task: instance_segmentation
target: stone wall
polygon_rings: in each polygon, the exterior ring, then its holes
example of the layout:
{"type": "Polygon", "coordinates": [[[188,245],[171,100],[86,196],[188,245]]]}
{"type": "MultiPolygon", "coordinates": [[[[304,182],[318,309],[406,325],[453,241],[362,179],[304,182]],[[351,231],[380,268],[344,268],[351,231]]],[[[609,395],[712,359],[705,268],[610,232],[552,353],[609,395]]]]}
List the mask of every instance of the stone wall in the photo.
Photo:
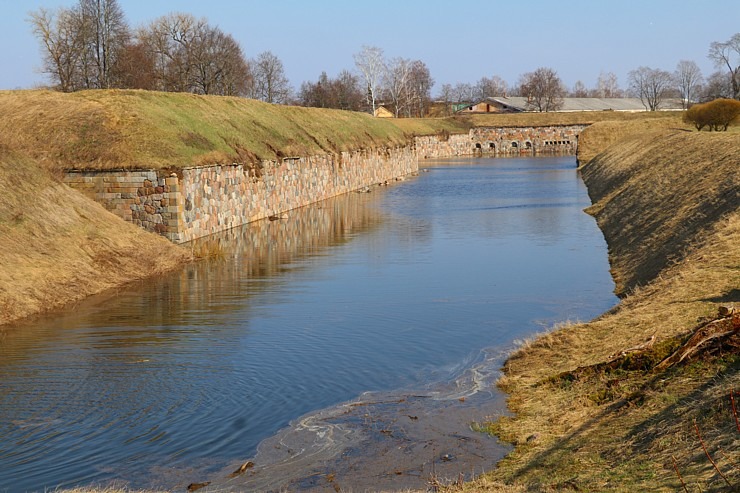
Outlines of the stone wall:
{"type": "Polygon", "coordinates": [[[340,155],[331,154],[263,162],[252,166],[215,166],[184,169],[180,178],[182,226],[177,237],[168,236],[175,242],[188,241],[309,204],[368,186],[386,182],[418,171],[418,161],[411,146],[392,149],[386,148],[352,152],[345,152],[340,155]]]}
{"type": "Polygon", "coordinates": [[[412,146],[393,148],[384,148],[297,158],[287,158],[280,161],[264,161],[255,165],[206,166],[180,169],[176,174],[154,170],[134,171],[121,170],[105,171],[67,171],[64,182],[89,196],[120,217],[145,229],[165,236],[175,243],[182,243],[228,229],[365,187],[386,182],[418,171],[418,160],[412,146]]]}
{"type": "Polygon", "coordinates": [[[524,153],[541,154],[570,154],[575,155],[577,149],[578,135],[588,125],[556,125],[541,127],[479,127],[470,130],[470,138],[474,153],[481,154],[512,154],[516,155],[524,153]]]}
{"type": "Polygon", "coordinates": [[[90,197],[118,216],[147,230],[164,235],[175,241],[181,228],[179,221],[181,200],[179,185],[177,176],[160,175],[154,170],[134,171],[122,170],[100,171],[80,171],[72,170],[65,173],[64,180],[66,184],[90,197]]]}
{"type": "Polygon", "coordinates": [[[67,171],[64,182],[83,192],[120,217],[145,229],[165,236],[175,243],[186,242],[362,188],[386,182],[418,171],[418,159],[485,154],[558,153],[576,154],[577,135],[586,126],[553,126],[549,127],[497,128],[474,128],[467,134],[416,137],[412,144],[404,147],[386,148],[266,161],[252,165],[219,165],[178,169],[176,173],[153,170],[135,171],[67,171]]]}
{"type": "Polygon", "coordinates": [[[440,158],[469,155],[474,154],[474,146],[472,142],[470,134],[458,134],[454,135],[419,136],[415,138],[415,148],[417,156],[421,159],[440,158]]]}

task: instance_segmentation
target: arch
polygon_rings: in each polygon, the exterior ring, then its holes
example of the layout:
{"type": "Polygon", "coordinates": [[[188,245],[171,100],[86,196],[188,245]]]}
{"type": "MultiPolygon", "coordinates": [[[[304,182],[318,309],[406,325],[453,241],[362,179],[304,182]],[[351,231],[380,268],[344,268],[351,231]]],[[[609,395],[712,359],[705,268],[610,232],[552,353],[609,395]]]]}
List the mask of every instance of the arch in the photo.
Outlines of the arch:
{"type": "Polygon", "coordinates": [[[518,149],[519,147],[519,145],[517,141],[512,141],[511,144],[511,148],[514,149],[518,149]]]}
{"type": "Polygon", "coordinates": [[[483,148],[482,147],[481,143],[476,143],[475,145],[475,149],[479,150],[483,148]]]}
{"type": "Polygon", "coordinates": [[[525,141],[524,144],[524,149],[529,150],[533,149],[532,148],[532,142],[530,141],[525,141]]]}

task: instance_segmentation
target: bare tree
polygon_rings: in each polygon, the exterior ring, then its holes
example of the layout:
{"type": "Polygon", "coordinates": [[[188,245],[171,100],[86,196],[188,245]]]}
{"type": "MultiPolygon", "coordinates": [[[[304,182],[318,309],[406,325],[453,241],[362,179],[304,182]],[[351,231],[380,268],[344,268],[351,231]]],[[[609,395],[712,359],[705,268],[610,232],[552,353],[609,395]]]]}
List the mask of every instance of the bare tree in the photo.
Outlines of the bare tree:
{"type": "Polygon", "coordinates": [[[571,92],[571,96],[577,98],[581,98],[588,97],[589,93],[585,85],[582,81],[578,80],[574,85],[573,89],[571,92]]]}
{"type": "Polygon", "coordinates": [[[681,60],[678,64],[674,75],[675,83],[680,93],[684,110],[692,104],[699,94],[703,80],[700,68],[695,62],[687,60],[681,60]]]}
{"type": "Polygon", "coordinates": [[[112,75],[117,87],[136,89],[153,90],[157,89],[157,82],[155,74],[155,63],[153,58],[142,43],[138,42],[126,44],[119,54],[112,75]]]}
{"type": "Polygon", "coordinates": [[[423,117],[428,114],[431,97],[431,89],[434,84],[434,81],[426,64],[420,60],[416,60],[411,62],[408,93],[409,99],[409,116],[423,117]]]}
{"type": "Polygon", "coordinates": [[[154,60],[157,83],[157,89],[165,91],[182,92],[190,92],[193,77],[195,46],[198,42],[200,32],[204,31],[207,21],[203,19],[197,19],[190,14],[176,13],[171,13],[155,20],[146,27],[141,29],[137,36],[154,60]]]}
{"type": "Polygon", "coordinates": [[[527,98],[527,104],[530,108],[540,112],[545,112],[554,111],[562,107],[563,103],[563,98],[566,92],[562,82],[555,71],[551,68],[541,67],[534,71],[523,75],[520,82],[520,89],[521,95],[527,98]]]}
{"type": "Polygon", "coordinates": [[[710,46],[708,57],[713,60],[717,68],[722,68],[726,67],[729,73],[732,90],[734,99],[740,99],[740,33],[736,33],[727,42],[712,42],[710,46]]]}
{"type": "Polygon", "coordinates": [[[89,87],[102,88],[110,88],[115,84],[112,76],[117,59],[130,39],[130,31],[123,12],[116,0],[79,0],[79,11],[82,16],[82,22],[84,35],[89,52],[84,59],[91,62],[89,87]]]}
{"type": "Polygon", "coordinates": [[[363,79],[366,89],[368,103],[371,107],[373,115],[375,114],[377,101],[381,87],[385,70],[385,64],[382,49],[374,46],[363,46],[360,52],[354,55],[355,64],[363,79]]]}
{"type": "Polygon", "coordinates": [[[622,90],[619,87],[617,76],[612,72],[601,72],[597,80],[597,88],[594,97],[605,98],[618,98],[623,96],[622,90]]]}
{"type": "Polygon", "coordinates": [[[733,90],[730,77],[728,73],[723,71],[718,71],[713,73],[706,79],[701,96],[701,100],[705,102],[717,99],[732,99],[732,92],[733,90]]]}
{"type": "Polygon", "coordinates": [[[232,95],[247,95],[252,77],[247,62],[239,45],[232,36],[209,24],[205,18],[197,19],[190,14],[172,13],[157,19],[147,26],[139,30],[137,36],[149,60],[149,64],[155,88],[165,91],[188,92],[203,94],[232,95]]]}
{"type": "Polygon", "coordinates": [[[43,69],[51,78],[61,91],[70,92],[79,89],[77,73],[80,60],[85,49],[85,43],[79,17],[72,9],[60,9],[55,12],[42,8],[37,11],[31,13],[29,19],[34,34],[42,44],[43,60],[43,69]]]}
{"type": "Polygon", "coordinates": [[[336,79],[330,79],[324,71],[316,83],[310,82],[306,82],[302,83],[298,96],[298,103],[304,106],[332,108],[347,110],[358,111],[362,109],[364,99],[364,95],[358,78],[347,70],[343,70],[336,79]]]}
{"type": "Polygon", "coordinates": [[[468,83],[457,83],[453,88],[453,98],[456,103],[472,103],[475,97],[474,90],[473,86],[468,83]]]}
{"type": "Polygon", "coordinates": [[[507,92],[507,83],[500,77],[495,75],[490,78],[486,77],[482,77],[476,84],[474,88],[474,96],[475,100],[480,101],[490,97],[502,96],[506,96],[507,92]]]}
{"type": "Polygon", "coordinates": [[[451,103],[453,102],[454,96],[453,97],[454,92],[453,88],[451,84],[447,83],[442,85],[439,93],[437,97],[444,105],[444,115],[448,117],[451,113],[451,103]]]}
{"type": "Polygon", "coordinates": [[[201,94],[212,94],[232,96],[245,94],[250,77],[249,69],[243,55],[241,48],[231,35],[226,34],[216,27],[202,26],[198,36],[198,42],[192,45],[193,53],[191,59],[193,64],[192,79],[192,91],[201,94]]]}
{"type": "Polygon", "coordinates": [[[291,91],[288,79],[285,75],[283,65],[280,59],[270,51],[266,51],[258,55],[256,59],[251,62],[252,70],[254,81],[254,98],[270,103],[283,104],[288,102],[291,95],[291,91]]]}
{"type": "Polygon", "coordinates": [[[674,86],[672,74],[666,71],[643,66],[628,73],[628,78],[630,89],[642,102],[646,109],[653,111],[658,110],[661,104],[674,88],[674,86]]]}
{"type": "Polygon", "coordinates": [[[397,57],[387,62],[383,78],[383,86],[392,104],[395,116],[399,117],[400,113],[405,110],[408,102],[407,92],[410,73],[411,61],[400,57],[397,57]]]}

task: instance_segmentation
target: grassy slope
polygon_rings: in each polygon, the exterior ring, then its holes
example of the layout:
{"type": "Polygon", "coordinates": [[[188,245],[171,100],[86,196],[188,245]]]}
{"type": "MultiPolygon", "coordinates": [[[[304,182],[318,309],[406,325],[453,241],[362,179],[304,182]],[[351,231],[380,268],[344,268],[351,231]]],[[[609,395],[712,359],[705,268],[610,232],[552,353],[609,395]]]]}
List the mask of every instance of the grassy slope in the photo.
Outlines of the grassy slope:
{"type": "MultiPolygon", "coordinates": [[[[623,287],[646,284],[624,298],[617,309],[589,323],[568,326],[536,338],[508,359],[500,386],[510,394],[509,404],[516,417],[503,417],[491,429],[518,446],[486,481],[494,480],[530,491],[572,490],[589,491],[676,491],[682,487],[673,467],[673,459],[691,491],[730,489],[706,459],[692,424],[695,418],[706,444],[735,488],[740,484],[740,458],[740,432],[736,430],[728,396],[732,389],[740,388],[740,356],[732,350],[704,356],[666,371],[644,372],[671,352],[696,325],[698,318],[715,315],[718,303],[740,302],[740,196],[740,135],[674,132],[638,136],[611,148],[586,165],[583,173],[596,204],[591,209],[610,241],[610,257],[615,275],[623,287]],[[611,360],[617,353],[645,341],[654,334],[657,342],[644,360],[634,360],[615,370],[593,365],[611,360]]],[[[497,491],[479,482],[465,487],[474,491],[497,491]]]]}
{"type": "Polygon", "coordinates": [[[71,94],[43,91],[0,91],[0,144],[4,140],[8,147],[55,167],[106,168],[135,167],[152,168],[233,162],[251,162],[285,156],[304,155],[405,144],[413,134],[433,134],[443,130],[453,133],[467,131],[460,124],[450,120],[409,120],[396,124],[390,120],[375,119],[366,114],[322,109],[279,106],[241,98],[205,97],[196,95],[139,91],[85,91],[71,94]]]}
{"type": "Polygon", "coordinates": [[[143,231],[106,211],[99,205],[60,183],[31,159],[4,151],[0,147],[0,194],[3,198],[0,216],[0,325],[21,317],[53,309],[133,280],[157,274],[181,264],[189,258],[188,252],[155,235],[143,231]]]}

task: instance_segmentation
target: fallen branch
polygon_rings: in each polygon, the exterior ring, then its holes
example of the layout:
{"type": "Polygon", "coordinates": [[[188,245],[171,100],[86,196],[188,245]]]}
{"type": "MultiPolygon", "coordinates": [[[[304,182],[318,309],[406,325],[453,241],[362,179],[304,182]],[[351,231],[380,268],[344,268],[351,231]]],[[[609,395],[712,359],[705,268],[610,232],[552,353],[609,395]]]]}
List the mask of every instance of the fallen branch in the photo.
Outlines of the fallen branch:
{"type": "Polygon", "coordinates": [[[709,341],[738,333],[740,329],[740,312],[732,308],[724,307],[720,307],[719,313],[728,315],[710,322],[698,328],[685,344],[670,356],[659,363],[655,368],[657,370],[663,370],[681,362],[698,351],[700,347],[709,341]]]}

